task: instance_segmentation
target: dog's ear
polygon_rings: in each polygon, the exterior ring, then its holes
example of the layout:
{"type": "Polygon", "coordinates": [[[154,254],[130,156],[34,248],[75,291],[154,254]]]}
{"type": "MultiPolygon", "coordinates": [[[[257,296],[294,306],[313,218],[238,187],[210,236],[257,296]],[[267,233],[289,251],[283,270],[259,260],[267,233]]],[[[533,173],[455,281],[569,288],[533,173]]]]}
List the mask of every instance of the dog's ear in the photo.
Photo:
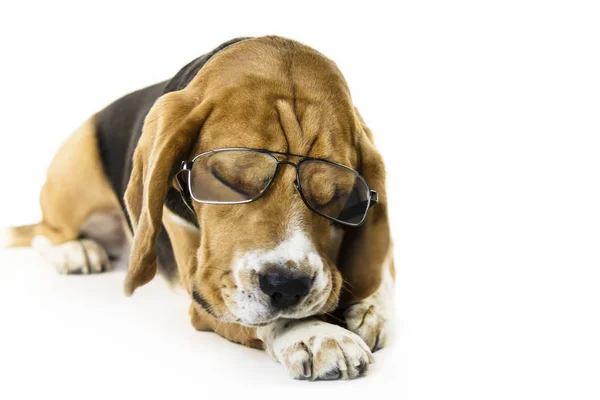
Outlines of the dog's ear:
{"type": "Polygon", "coordinates": [[[340,250],[338,261],[338,266],[344,280],[347,290],[343,289],[340,301],[340,307],[346,306],[363,299],[374,293],[380,285],[385,261],[391,245],[390,231],[388,219],[387,198],[385,184],[385,169],[382,157],[374,145],[372,134],[356,108],[355,111],[358,135],[359,172],[367,181],[371,189],[378,192],[378,201],[369,211],[365,222],[360,228],[350,228],[346,229],[340,250]]]}
{"type": "Polygon", "coordinates": [[[170,184],[175,164],[185,158],[198,138],[202,124],[209,112],[209,107],[205,102],[198,105],[182,92],[171,92],[159,98],[145,118],[142,134],[133,156],[133,168],[125,194],[125,202],[133,230],[133,239],[125,285],[125,293],[130,296],[137,287],[144,285],[153,279],[157,270],[157,258],[155,246],[157,236],[161,229],[163,207],[170,184]]]}

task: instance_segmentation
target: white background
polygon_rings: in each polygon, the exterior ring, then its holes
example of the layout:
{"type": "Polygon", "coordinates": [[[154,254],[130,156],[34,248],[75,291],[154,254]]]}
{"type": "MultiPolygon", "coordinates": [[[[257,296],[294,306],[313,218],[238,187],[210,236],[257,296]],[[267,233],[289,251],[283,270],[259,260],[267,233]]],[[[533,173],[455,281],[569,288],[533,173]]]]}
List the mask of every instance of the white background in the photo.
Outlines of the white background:
{"type": "Polygon", "coordinates": [[[161,2],[2,2],[0,9],[0,203],[0,226],[38,221],[37,195],[46,167],[58,145],[86,118],[126,92],[169,78],[184,64],[233,36],[280,34],[309,44],[336,61],[349,82],[355,102],[375,134],[386,161],[397,270],[397,344],[381,352],[370,376],[354,382],[295,382],[264,353],[234,345],[212,334],[195,332],[188,321],[186,297],[172,293],[159,278],[127,299],[122,294],[123,270],[94,277],[62,277],[28,249],[0,251],[0,398],[239,398],[326,398],[465,399],[599,399],[600,391],[600,14],[593,1],[485,1],[343,2],[306,0],[299,2],[161,2]]]}

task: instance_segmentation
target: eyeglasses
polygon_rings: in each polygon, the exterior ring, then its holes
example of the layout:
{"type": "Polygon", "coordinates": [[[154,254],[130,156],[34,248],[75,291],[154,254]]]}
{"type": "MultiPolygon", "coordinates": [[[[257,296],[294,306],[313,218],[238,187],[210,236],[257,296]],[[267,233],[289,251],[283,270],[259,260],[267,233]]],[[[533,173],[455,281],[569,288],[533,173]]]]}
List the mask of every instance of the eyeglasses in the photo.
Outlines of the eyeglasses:
{"type": "Polygon", "coordinates": [[[183,161],[176,177],[183,200],[193,213],[190,200],[206,204],[242,204],[252,202],[258,199],[268,190],[276,175],[279,165],[286,164],[294,166],[296,170],[295,186],[309,209],[326,218],[345,225],[358,227],[364,223],[368,211],[378,200],[377,192],[370,189],[364,178],[356,171],[350,168],[330,161],[287,153],[256,149],[242,148],[223,148],[202,153],[194,157],[192,161],[183,161]],[[301,158],[297,163],[289,162],[288,157],[301,158]]]}

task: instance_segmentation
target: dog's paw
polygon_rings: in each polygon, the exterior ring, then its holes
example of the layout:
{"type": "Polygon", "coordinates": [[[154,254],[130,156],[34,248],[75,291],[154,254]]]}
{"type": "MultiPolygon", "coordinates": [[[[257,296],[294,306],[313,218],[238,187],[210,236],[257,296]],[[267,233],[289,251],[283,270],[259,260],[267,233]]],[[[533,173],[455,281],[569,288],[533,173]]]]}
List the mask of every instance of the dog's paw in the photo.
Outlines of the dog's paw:
{"type": "Polygon", "coordinates": [[[344,311],[344,316],[348,329],[360,336],[373,352],[377,351],[385,346],[386,342],[387,320],[378,312],[377,305],[369,302],[361,302],[351,306],[344,311]]]}
{"type": "Polygon", "coordinates": [[[32,245],[44,259],[53,264],[57,271],[62,274],[83,274],[98,273],[110,270],[111,266],[108,255],[103,247],[95,241],[87,239],[72,241],[57,245],[53,245],[48,239],[42,236],[37,236],[33,241],[32,245]]]}
{"type": "Polygon", "coordinates": [[[275,323],[268,328],[261,328],[263,331],[261,339],[266,343],[269,353],[278,361],[285,366],[291,376],[296,379],[324,380],[343,379],[352,379],[364,374],[374,359],[368,347],[359,336],[341,327],[323,322],[314,320],[297,321],[287,320],[289,321],[275,323]]]}

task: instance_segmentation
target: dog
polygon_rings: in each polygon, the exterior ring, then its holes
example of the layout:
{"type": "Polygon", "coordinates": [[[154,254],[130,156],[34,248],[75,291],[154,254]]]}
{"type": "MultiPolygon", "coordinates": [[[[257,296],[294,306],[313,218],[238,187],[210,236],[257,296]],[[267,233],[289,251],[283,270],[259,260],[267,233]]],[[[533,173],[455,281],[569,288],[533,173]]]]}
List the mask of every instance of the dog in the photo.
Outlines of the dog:
{"type": "Polygon", "coordinates": [[[372,353],[388,343],[394,276],[383,159],[374,144],[372,134],[353,104],[347,84],[337,66],[322,54],[298,42],[275,36],[233,39],[189,63],[171,79],[124,96],[84,122],[60,148],[49,166],[40,197],[42,222],[10,229],[11,246],[32,246],[62,274],[87,274],[109,271],[112,261],[129,248],[129,259],[124,288],[127,296],[154,278],[158,270],[168,281],[182,286],[190,296],[189,314],[194,328],[213,331],[231,341],[255,348],[264,349],[296,379],[350,379],[363,375],[373,360],[372,353]]]}

